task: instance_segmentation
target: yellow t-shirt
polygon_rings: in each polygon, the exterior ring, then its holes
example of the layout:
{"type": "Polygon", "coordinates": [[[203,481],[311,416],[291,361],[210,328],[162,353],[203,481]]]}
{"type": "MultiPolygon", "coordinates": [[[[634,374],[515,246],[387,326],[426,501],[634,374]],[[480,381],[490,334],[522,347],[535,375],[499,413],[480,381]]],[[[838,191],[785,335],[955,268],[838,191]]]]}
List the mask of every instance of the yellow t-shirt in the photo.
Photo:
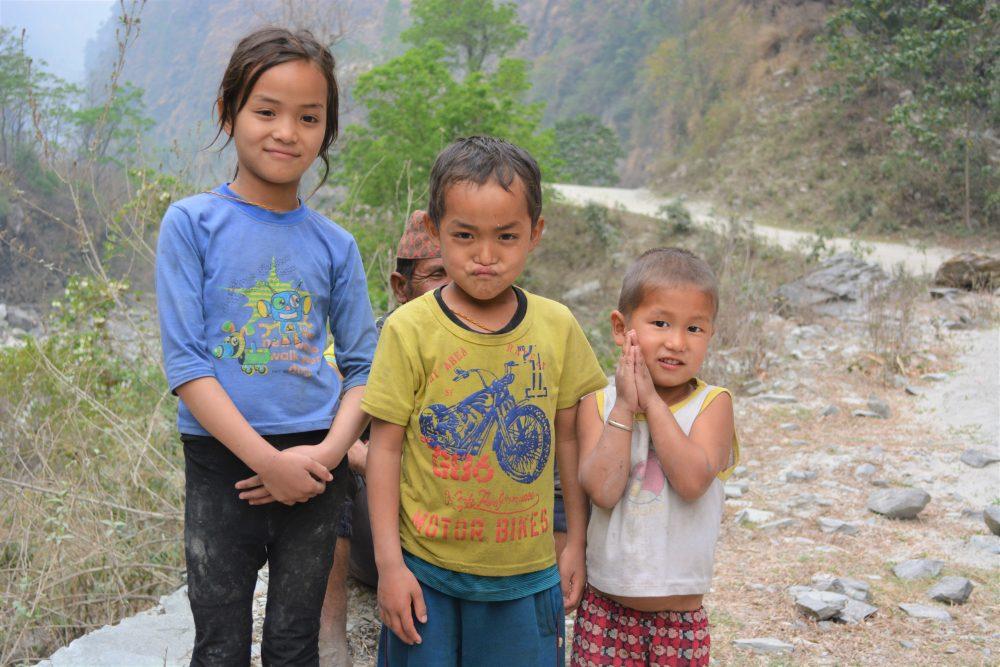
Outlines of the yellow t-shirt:
{"type": "Polygon", "coordinates": [[[606,379],[581,328],[565,305],[525,292],[527,306],[524,318],[510,333],[484,334],[467,330],[450,320],[431,292],[399,308],[383,327],[361,407],[374,417],[405,427],[400,484],[400,533],[403,550],[448,570],[488,576],[506,576],[538,571],[555,563],[552,536],[553,477],[555,448],[554,419],[557,410],[574,406],[581,397],[606,385],[606,379]]]}

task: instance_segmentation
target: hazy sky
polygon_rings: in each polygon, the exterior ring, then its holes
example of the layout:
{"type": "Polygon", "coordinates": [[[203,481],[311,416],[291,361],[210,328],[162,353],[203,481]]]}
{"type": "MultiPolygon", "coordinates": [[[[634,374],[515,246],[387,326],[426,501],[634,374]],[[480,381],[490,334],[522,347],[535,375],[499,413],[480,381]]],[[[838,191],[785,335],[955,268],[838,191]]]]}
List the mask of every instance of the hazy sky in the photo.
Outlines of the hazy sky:
{"type": "Polygon", "coordinates": [[[118,3],[114,0],[0,0],[0,25],[9,28],[15,28],[19,35],[21,28],[26,29],[25,48],[29,55],[47,62],[47,70],[69,81],[81,82],[84,75],[84,56],[87,42],[95,36],[98,28],[111,14],[118,3]]]}

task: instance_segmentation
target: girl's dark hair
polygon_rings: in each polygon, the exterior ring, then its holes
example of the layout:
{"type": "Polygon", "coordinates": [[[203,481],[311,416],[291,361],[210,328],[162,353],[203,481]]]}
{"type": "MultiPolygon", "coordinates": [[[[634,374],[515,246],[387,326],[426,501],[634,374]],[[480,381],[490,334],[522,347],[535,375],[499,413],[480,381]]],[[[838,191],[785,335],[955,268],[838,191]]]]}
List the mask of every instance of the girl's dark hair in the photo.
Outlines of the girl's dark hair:
{"type": "Polygon", "coordinates": [[[320,185],[326,181],[330,168],[327,151],[337,137],[339,94],[334,72],[335,62],[331,52],[319,43],[309,31],[301,30],[294,33],[286,29],[273,27],[258,30],[241,39],[234,50],[224,74],[218,92],[219,129],[212,143],[216,142],[227,124],[232,129],[229,137],[223,147],[229,144],[235,131],[235,118],[246,104],[253,89],[262,74],[274,66],[293,61],[304,60],[315,64],[326,79],[327,89],[325,134],[318,154],[325,165],[320,185]]]}

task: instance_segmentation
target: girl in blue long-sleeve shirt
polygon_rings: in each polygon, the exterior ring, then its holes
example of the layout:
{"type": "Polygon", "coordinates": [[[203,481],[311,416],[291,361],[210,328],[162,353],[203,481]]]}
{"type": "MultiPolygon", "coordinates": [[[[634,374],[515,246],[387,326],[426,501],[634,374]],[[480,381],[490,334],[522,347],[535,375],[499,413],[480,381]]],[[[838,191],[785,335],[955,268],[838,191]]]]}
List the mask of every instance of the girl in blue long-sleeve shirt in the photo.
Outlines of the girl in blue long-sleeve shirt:
{"type": "Polygon", "coordinates": [[[268,562],[270,578],[262,648],[264,664],[316,664],[319,614],[336,539],[336,520],[350,483],[345,453],[367,422],[359,406],[376,339],[364,272],[356,243],[349,233],[303,204],[297,193],[302,175],[319,157],[328,169],[326,152],[336,136],[338,97],[333,58],[309,33],[265,28],[239,41],[224,75],[217,102],[220,129],[236,147],[237,171],[233,182],[172,204],[164,216],[158,241],[156,279],[163,352],[169,386],[180,398],[178,426],[184,446],[186,479],[185,540],[190,601],[197,629],[192,664],[247,664],[250,658],[252,598],[258,570],[268,562]],[[331,331],[342,379],[322,358],[331,331]]]}

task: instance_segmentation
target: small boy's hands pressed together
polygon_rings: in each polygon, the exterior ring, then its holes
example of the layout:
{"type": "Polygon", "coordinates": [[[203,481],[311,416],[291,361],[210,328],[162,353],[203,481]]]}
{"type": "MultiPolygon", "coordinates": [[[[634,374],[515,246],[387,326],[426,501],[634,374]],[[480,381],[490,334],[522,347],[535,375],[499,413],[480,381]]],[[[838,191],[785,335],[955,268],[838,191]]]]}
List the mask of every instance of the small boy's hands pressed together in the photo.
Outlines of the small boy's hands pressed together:
{"type": "Polygon", "coordinates": [[[639,347],[637,332],[633,329],[626,335],[626,342],[633,359],[632,363],[633,369],[632,375],[635,382],[635,389],[639,411],[646,412],[651,405],[655,405],[657,402],[662,403],[662,399],[657,392],[651,374],[639,347]]]}

